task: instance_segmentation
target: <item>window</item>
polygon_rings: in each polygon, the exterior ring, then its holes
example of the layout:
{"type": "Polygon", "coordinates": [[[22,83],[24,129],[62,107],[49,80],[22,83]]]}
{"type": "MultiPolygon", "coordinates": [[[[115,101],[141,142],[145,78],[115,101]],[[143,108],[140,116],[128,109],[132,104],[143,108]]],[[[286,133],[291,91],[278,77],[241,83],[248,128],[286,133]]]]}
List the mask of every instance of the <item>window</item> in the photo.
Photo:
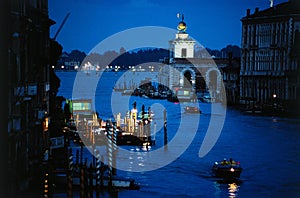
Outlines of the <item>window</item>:
{"type": "Polygon", "coordinates": [[[187,49],[186,48],[182,48],[182,52],[181,53],[183,58],[186,57],[187,57],[187,49]]]}

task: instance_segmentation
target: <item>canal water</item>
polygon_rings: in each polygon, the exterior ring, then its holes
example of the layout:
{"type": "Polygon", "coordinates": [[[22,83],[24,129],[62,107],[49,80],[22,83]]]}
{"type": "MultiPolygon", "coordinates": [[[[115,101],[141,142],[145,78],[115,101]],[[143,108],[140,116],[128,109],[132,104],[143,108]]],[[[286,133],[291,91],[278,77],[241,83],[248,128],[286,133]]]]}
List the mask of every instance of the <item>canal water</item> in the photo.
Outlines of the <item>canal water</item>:
{"type": "MultiPolygon", "coordinates": [[[[132,103],[136,100],[138,109],[144,104],[146,108],[151,107],[155,115],[153,120],[155,133],[156,145],[148,148],[148,152],[145,148],[126,146],[122,147],[127,153],[117,159],[126,159],[125,162],[116,162],[120,169],[116,171],[118,175],[134,179],[141,186],[140,190],[122,190],[118,192],[118,197],[220,197],[300,197],[300,119],[245,114],[233,108],[227,108],[223,127],[217,141],[210,151],[203,157],[199,157],[199,151],[214,113],[211,109],[211,104],[205,103],[172,103],[165,100],[154,100],[133,96],[123,96],[118,92],[113,92],[112,88],[120,83],[120,79],[125,79],[123,72],[107,72],[102,74],[95,91],[95,109],[101,118],[107,119],[112,118],[115,113],[119,112],[124,116],[127,110],[132,108],[132,103]],[[239,180],[230,182],[224,182],[213,177],[211,173],[211,168],[214,162],[225,158],[232,158],[242,164],[243,171],[239,180]],[[164,107],[167,111],[167,129],[169,142],[177,138],[176,133],[182,133],[179,129],[184,129],[182,138],[190,139],[191,143],[186,146],[180,144],[164,148],[163,113],[164,107]],[[201,116],[183,113],[183,108],[188,105],[195,106],[199,105],[202,112],[201,116]],[[159,163],[169,156],[174,158],[168,164],[152,170],[139,171],[152,164],[161,164],[159,163]],[[154,151],[164,150],[163,158],[155,158],[154,151]],[[177,156],[173,154],[183,152],[177,156]]],[[[67,98],[72,98],[74,81],[76,76],[76,72],[56,72],[61,81],[61,85],[58,94],[67,98]]],[[[147,77],[156,78],[155,73],[148,73],[137,72],[135,77],[127,75],[128,79],[139,81],[147,77]]],[[[89,78],[97,78],[90,74],[89,78]]],[[[135,83],[131,80],[131,84],[135,83]]]]}

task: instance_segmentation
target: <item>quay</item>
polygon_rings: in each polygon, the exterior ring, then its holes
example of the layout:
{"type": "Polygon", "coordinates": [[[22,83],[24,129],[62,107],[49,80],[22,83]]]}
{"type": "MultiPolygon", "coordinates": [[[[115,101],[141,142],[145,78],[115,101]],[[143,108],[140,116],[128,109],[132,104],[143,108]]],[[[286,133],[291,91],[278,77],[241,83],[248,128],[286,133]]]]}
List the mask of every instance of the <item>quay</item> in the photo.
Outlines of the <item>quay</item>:
{"type": "Polygon", "coordinates": [[[96,115],[98,114],[91,110],[91,100],[87,99],[82,99],[78,100],[67,100],[65,105],[70,109],[70,118],[66,121],[67,125],[64,129],[64,135],[50,138],[50,148],[45,152],[43,162],[43,180],[44,184],[43,197],[50,197],[59,192],[67,193],[67,197],[72,197],[74,192],[78,192],[82,198],[89,194],[91,198],[95,192],[97,198],[101,192],[113,192],[120,189],[137,190],[140,186],[131,178],[125,178],[117,176],[116,164],[117,162],[116,157],[118,150],[117,145],[122,145],[145,146],[155,145],[155,138],[151,134],[151,128],[153,113],[149,107],[147,112],[143,104],[142,111],[138,114],[136,101],[133,105],[133,109],[127,112],[123,120],[120,113],[114,116],[114,120],[103,120],[96,115]]]}
{"type": "Polygon", "coordinates": [[[147,112],[143,104],[139,113],[138,113],[136,101],[133,105],[133,109],[127,112],[123,119],[120,113],[114,116],[115,121],[107,120],[103,120],[102,118],[98,118],[97,113],[93,112],[89,109],[76,109],[79,104],[90,104],[85,106],[91,107],[91,100],[72,100],[70,105],[76,108],[71,108],[71,116],[68,122],[68,138],[75,141],[75,142],[87,145],[105,145],[107,142],[107,134],[110,129],[114,129],[113,131],[116,136],[116,145],[131,145],[136,146],[151,145],[155,145],[155,137],[151,135],[151,127],[152,121],[154,114],[149,107],[147,112]]]}

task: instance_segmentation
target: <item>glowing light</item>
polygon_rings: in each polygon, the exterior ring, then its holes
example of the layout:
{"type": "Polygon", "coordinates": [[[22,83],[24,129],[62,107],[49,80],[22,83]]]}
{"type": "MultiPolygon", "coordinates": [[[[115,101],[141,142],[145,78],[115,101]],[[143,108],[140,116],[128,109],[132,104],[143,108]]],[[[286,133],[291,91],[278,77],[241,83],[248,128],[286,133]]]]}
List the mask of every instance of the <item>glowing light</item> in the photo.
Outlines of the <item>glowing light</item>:
{"type": "Polygon", "coordinates": [[[44,132],[48,131],[49,121],[48,117],[46,117],[43,123],[43,130],[44,132]]]}
{"type": "Polygon", "coordinates": [[[234,168],[231,168],[230,171],[233,172],[235,171],[234,168]]]}
{"type": "Polygon", "coordinates": [[[237,194],[239,186],[235,183],[230,183],[232,184],[227,184],[229,185],[228,189],[229,193],[229,198],[233,198],[237,197],[238,194],[237,194]]]}

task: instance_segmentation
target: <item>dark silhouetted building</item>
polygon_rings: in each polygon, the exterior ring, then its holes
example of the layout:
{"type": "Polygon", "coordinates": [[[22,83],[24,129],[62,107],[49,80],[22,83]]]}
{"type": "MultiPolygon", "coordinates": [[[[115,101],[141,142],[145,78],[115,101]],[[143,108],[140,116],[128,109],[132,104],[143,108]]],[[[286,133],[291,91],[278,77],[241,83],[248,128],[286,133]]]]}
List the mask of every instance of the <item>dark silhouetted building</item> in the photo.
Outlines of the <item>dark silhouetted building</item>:
{"type": "Polygon", "coordinates": [[[9,136],[8,143],[9,147],[8,151],[9,165],[11,169],[9,182],[14,184],[10,186],[16,187],[16,191],[20,189],[26,189],[34,179],[33,177],[38,176],[38,171],[41,164],[42,156],[48,141],[48,128],[50,104],[50,47],[51,40],[49,33],[49,27],[55,23],[48,17],[48,0],[30,0],[26,1],[14,0],[10,0],[10,15],[8,23],[9,32],[8,45],[8,115],[8,132],[9,136]]]}
{"type": "Polygon", "coordinates": [[[299,1],[295,0],[291,0],[260,11],[257,7],[252,14],[248,8],[247,15],[241,19],[242,23],[242,47],[241,68],[240,75],[241,85],[240,89],[241,103],[247,104],[268,109],[287,110],[296,110],[295,105],[299,104],[300,98],[300,83],[299,52],[300,36],[300,10],[299,1]]]}

